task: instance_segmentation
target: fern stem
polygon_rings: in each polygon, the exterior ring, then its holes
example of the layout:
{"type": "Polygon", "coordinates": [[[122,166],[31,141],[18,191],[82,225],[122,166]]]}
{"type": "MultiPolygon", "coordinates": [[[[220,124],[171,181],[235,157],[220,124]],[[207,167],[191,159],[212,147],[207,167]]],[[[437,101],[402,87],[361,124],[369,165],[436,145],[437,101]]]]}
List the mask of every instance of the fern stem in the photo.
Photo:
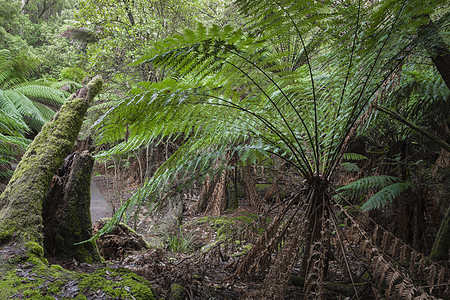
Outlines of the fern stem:
{"type": "MultiPolygon", "coordinates": [[[[214,105],[223,106],[239,110],[254,116],[270,129],[270,130],[282,140],[295,156],[295,152],[292,146],[282,132],[281,132],[273,125],[263,117],[237,104],[222,98],[216,96],[205,94],[197,94],[201,96],[210,97],[224,102],[227,104],[215,103],[204,103],[214,105]]],[[[307,172],[302,166],[306,164],[306,166],[308,161],[302,163],[296,155],[296,159],[299,164],[300,165],[296,165],[299,170],[305,178],[309,177],[307,172]]],[[[284,161],[288,159],[283,158],[284,161]]],[[[271,143],[274,145],[277,143],[271,143]]],[[[277,155],[280,157],[282,156],[277,155]]]]}
{"type": "Polygon", "coordinates": [[[364,83],[360,93],[354,105],[348,121],[345,127],[347,128],[344,133],[343,138],[341,138],[336,151],[333,156],[331,162],[333,162],[330,167],[325,174],[325,178],[331,175],[338,165],[338,162],[341,158],[343,154],[342,147],[344,145],[345,139],[350,133],[359,116],[365,108],[368,102],[370,102],[372,97],[376,92],[393,72],[399,64],[403,61],[405,57],[404,57],[397,63],[395,67],[391,69],[389,73],[367,98],[366,102],[361,107],[357,114],[355,114],[363,95],[369,80],[374,70],[380,56],[391,35],[407,1],[405,0],[402,5],[390,29],[387,37],[384,41],[381,48],[378,52],[373,64],[370,69],[369,73],[364,83]]]}
{"type": "MultiPolygon", "coordinates": [[[[358,300],[359,299],[359,295],[356,289],[355,283],[353,278],[351,269],[347,258],[345,254],[346,250],[345,252],[344,246],[342,238],[341,240],[340,230],[336,222],[337,217],[332,209],[330,209],[331,214],[330,218],[335,228],[336,233],[339,243],[340,248],[345,264],[348,273],[356,296],[358,300]]],[[[328,195],[331,200],[332,196],[328,195]]]]}
{"type": "MultiPolygon", "coordinates": [[[[283,89],[262,69],[257,65],[243,56],[236,52],[230,51],[235,55],[241,58],[256,68],[267,78],[268,78],[271,83],[275,85],[275,86],[282,94],[296,114],[305,129],[312,146],[313,146],[313,152],[315,157],[314,145],[313,140],[306,125],[306,124],[296,108],[294,106],[287,95],[285,93],[283,89]]],[[[310,168],[306,155],[305,155],[296,135],[293,132],[291,128],[285,118],[281,113],[276,105],[273,101],[269,96],[265,94],[269,100],[276,109],[294,138],[300,149],[302,153],[305,160],[305,164],[307,164],[309,170],[310,168]]],[[[245,74],[250,78],[247,73],[243,73],[245,74]]],[[[313,174],[312,168],[310,173],[313,174]]]]}
{"type": "Polygon", "coordinates": [[[300,39],[305,55],[309,71],[311,81],[313,97],[314,107],[314,115],[315,123],[314,121],[315,131],[315,150],[314,148],[314,144],[311,139],[311,143],[313,147],[313,153],[315,153],[316,171],[319,176],[320,155],[318,137],[318,132],[317,109],[317,102],[315,90],[315,83],[312,71],[312,68],[307,49],[302,35],[296,23],[293,19],[289,12],[278,2],[274,0],[274,1],[284,12],[288,17],[290,21],[293,25],[300,39]]]}

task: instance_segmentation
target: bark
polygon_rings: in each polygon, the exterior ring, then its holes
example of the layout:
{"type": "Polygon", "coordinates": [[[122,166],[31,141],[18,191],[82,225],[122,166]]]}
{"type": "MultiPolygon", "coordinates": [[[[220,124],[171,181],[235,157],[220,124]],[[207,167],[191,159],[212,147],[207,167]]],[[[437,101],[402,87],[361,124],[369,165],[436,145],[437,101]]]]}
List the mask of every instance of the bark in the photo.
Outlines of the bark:
{"type": "Polygon", "coordinates": [[[19,164],[5,190],[0,196],[0,202],[3,206],[0,212],[0,246],[24,247],[39,257],[43,255],[43,220],[42,211],[44,200],[49,190],[53,176],[62,164],[64,159],[70,152],[78,135],[86,112],[93,99],[100,91],[102,84],[102,79],[97,76],[68,100],[50,122],[44,125],[41,131],[30,145],[19,164]]]}
{"type": "Polygon", "coordinates": [[[223,211],[225,210],[227,201],[227,170],[223,170],[223,171],[215,176],[219,176],[219,177],[215,184],[212,188],[212,192],[210,197],[208,200],[208,204],[205,213],[210,214],[216,216],[220,216],[223,211]]]}
{"type": "Polygon", "coordinates": [[[450,207],[449,207],[444,218],[442,222],[434,243],[432,250],[430,254],[430,259],[436,261],[449,261],[450,239],[450,207]]]}
{"type": "Polygon", "coordinates": [[[256,183],[254,179],[254,177],[253,166],[244,166],[244,173],[245,189],[247,197],[247,199],[252,207],[256,208],[259,211],[261,208],[260,202],[256,187],[256,183]]]}
{"type": "Polygon", "coordinates": [[[68,258],[73,258],[80,262],[87,262],[89,263],[101,261],[100,255],[98,251],[96,243],[92,241],[77,245],[75,244],[92,238],[92,225],[90,211],[90,187],[92,170],[94,163],[94,159],[86,150],[80,154],[75,152],[66,158],[63,166],[58,170],[58,174],[53,177],[51,189],[44,202],[43,211],[44,239],[45,252],[53,257],[68,258]]]}

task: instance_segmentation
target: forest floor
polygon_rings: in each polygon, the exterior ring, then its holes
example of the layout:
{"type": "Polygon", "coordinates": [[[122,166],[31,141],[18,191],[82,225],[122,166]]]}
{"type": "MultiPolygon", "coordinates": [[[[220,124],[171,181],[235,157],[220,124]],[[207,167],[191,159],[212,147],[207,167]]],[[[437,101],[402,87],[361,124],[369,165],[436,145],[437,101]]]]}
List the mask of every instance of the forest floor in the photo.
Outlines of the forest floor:
{"type": "MultiPolygon", "coordinates": [[[[150,281],[158,296],[167,299],[177,283],[184,287],[183,299],[241,299],[245,293],[257,288],[260,281],[256,278],[244,281],[237,281],[229,280],[231,273],[230,267],[231,263],[230,259],[215,259],[209,253],[205,255],[202,251],[203,247],[214,244],[217,239],[218,224],[222,224],[226,220],[231,220],[250,213],[246,208],[228,212],[220,218],[210,218],[210,216],[197,216],[183,215],[181,225],[178,232],[174,231],[156,238],[161,240],[161,246],[156,249],[143,249],[139,250],[123,247],[125,251],[106,261],[110,265],[118,268],[124,267],[133,271],[150,281]]],[[[113,211],[129,198],[138,186],[132,181],[128,181],[123,190],[119,194],[113,182],[105,176],[97,176],[92,178],[102,196],[106,200],[105,204],[111,207],[113,211]]],[[[131,228],[136,220],[138,224],[137,232],[148,238],[146,234],[147,227],[151,221],[145,218],[145,208],[143,213],[139,214],[138,219],[127,223],[131,228]]],[[[91,266],[75,266],[65,265],[75,270],[92,272],[91,266]]],[[[99,208],[90,214],[98,214],[93,219],[98,220],[103,213],[99,208]]],[[[122,236],[124,244],[130,244],[126,237],[122,236]]],[[[94,193],[93,197],[101,198],[94,193]]]]}
{"type": "MultiPolygon", "coordinates": [[[[113,255],[106,261],[112,266],[119,268],[123,267],[131,270],[150,281],[158,296],[168,300],[171,292],[178,285],[182,285],[184,292],[183,299],[242,299],[247,293],[258,290],[263,278],[259,276],[240,278],[234,278],[233,273],[239,261],[248,249],[242,236],[232,232],[241,231],[259,217],[255,212],[245,204],[232,211],[227,211],[219,217],[203,215],[194,215],[184,212],[181,220],[181,225],[173,230],[157,237],[161,242],[159,247],[151,249],[139,249],[129,245],[139,244],[135,239],[119,234],[105,237],[116,241],[122,239],[122,246],[115,246],[121,250],[113,255]],[[241,244],[229,250],[228,245],[241,244]],[[226,238],[232,243],[226,243],[226,238]]],[[[119,196],[113,183],[104,176],[97,176],[95,179],[100,191],[114,210],[133,193],[137,186],[134,182],[129,181],[119,196]]],[[[287,289],[286,299],[303,299],[303,290],[302,283],[294,276],[300,274],[300,264],[294,267],[293,277],[287,289]]],[[[131,218],[127,225],[133,228],[145,238],[150,238],[147,228],[152,220],[145,217],[145,207],[136,219],[131,218]]],[[[328,280],[339,283],[343,275],[333,271],[333,266],[330,266],[330,273],[328,280]]],[[[106,243],[100,241],[99,245],[111,244],[111,240],[106,243]]],[[[333,292],[329,291],[329,295],[333,300],[333,292]]],[[[275,210],[269,219],[277,212],[275,210]]]]}

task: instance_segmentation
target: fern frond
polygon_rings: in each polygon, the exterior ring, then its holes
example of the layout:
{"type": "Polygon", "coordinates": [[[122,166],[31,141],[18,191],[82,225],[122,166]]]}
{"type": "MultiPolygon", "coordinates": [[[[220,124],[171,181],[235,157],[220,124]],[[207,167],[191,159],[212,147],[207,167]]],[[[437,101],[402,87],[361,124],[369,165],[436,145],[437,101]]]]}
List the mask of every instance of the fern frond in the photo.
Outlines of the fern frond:
{"type": "Polygon", "coordinates": [[[41,123],[43,124],[45,121],[40,112],[33,103],[30,99],[23,94],[14,90],[4,90],[3,93],[4,97],[10,101],[16,108],[19,114],[41,123]]]}
{"type": "Polygon", "coordinates": [[[365,177],[350,183],[336,190],[337,192],[341,192],[345,196],[351,199],[357,199],[363,195],[369,192],[370,190],[380,188],[392,183],[398,181],[398,178],[396,177],[384,175],[378,175],[376,176],[371,176],[365,177]]]}
{"type": "Polygon", "coordinates": [[[355,161],[359,161],[365,160],[369,159],[365,156],[361,154],[355,153],[345,153],[343,154],[343,158],[344,160],[355,161]]]}
{"type": "Polygon", "coordinates": [[[345,162],[341,164],[341,166],[345,171],[350,172],[359,172],[361,170],[355,163],[345,162]]]}
{"type": "Polygon", "coordinates": [[[378,192],[373,196],[360,208],[364,211],[366,211],[374,209],[381,208],[385,206],[400,195],[404,191],[413,186],[412,182],[402,182],[398,183],[394,183],[384,188],[378,192]]]}
{"type": "Polygon", "coordinates": [[[28,131],[28,127],[21,116],[8,113],[6,113],[0,106],[0,133],[2,133],[11,136],[22,136],[28,131]]]}
{"type": "Polygon", "coordinates": [[[47,105],[51,105],[56,107],[60,107],[70,95],[69,93],[55,88],[44,85],[38,84],[35,82],[26,82],[14,87],[14,91],[21,93],[27,97],[31,99],[35,99],[40,102],[47,105]]]}

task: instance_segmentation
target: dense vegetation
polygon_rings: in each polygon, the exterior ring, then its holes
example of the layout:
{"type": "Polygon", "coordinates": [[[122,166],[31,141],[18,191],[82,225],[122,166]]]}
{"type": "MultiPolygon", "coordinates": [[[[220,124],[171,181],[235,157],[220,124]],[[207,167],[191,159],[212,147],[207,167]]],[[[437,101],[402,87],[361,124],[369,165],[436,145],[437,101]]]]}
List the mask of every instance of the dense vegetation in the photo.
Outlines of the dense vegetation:
{"type": "MultiPolygon", "coordinates": [[[[175,1],[131,0],[18,0],[0,4],[0,178],[5,185],[13,173],[10,165],[18,161],[30,142],[70,95],[98,73],[102,75],[105,85],[97,101],[89,110],[78,139],[78,149],[88,149],[96,155],[97,171],[113,180],[118,206],[112,220],[96,233],[95,239],[111,231],[122,220],[137,229],[143,218],[181,202],[187,216],[218,216],[242,210],[255,213],[240,223],[221,218],[216,241],[196,253],[194,257],[216,255],[225,261],[234,261],[228,280],[256,280],[259,288],[244,291],[247,298],[278,299],[285,297],[295,278],[301,280],[303,298],[334,298],[337,294],[352,297],[398,297],[425,299],[432,297],[450,297],[449,250],[450,230],[449,173],[450,161],[449,100],[450,94],[449,5],[444,1],[433,0],[387,1],[291,1],[238,0],[234,1],[186,0],[175,1]],[[130,197],[124,197],[125,179],[130,179],[139,186],[130,197]],[[339,289],[335,283],[350,284],[351,289],[339,289]]],[[[165,231],[166,249],[186,251],[193,236],[183,238],[180,228],[165,231]]]]}

